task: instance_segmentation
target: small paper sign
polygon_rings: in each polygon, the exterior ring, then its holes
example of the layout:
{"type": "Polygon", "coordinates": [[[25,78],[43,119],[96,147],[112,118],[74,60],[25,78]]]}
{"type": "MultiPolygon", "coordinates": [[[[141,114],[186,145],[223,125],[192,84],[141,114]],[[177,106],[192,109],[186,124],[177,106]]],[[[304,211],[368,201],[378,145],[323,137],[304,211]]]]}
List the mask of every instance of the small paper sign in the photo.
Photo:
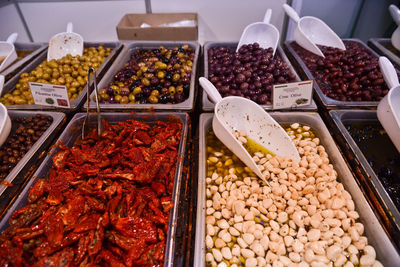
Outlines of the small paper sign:
{"type": "Polygon", "coordinates": [[[30,89],[34,100],[35,104],[40,105],[50,106],[64,108],[70,108],[70,104],[67,91],[67,87],[62,85],[58,85],[48,84],[33,82],[29,82],[30,89]]]}
{"type": "Polygon", "coordinates": [[[272,99],[273,109],[277,109],[296,108],[296,107],[309,105],[311,104],[313,89],[313,79],[308,81],[304,81],[292,83],[283,84],[275,85],[273,86],[272,99]]]}

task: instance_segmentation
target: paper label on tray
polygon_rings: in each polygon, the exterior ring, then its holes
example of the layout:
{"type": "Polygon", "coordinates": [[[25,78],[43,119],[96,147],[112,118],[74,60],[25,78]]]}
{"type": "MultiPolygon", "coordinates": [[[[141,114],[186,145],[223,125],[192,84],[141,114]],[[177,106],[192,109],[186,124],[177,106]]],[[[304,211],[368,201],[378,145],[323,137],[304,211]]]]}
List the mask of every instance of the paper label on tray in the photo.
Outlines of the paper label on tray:
{"type": "Polygon", "coordinates": [[[70,104],[68,96],[67,87],[62,85],[47,84],[34,82],[29,82],[30,89],[36,105],[41,105],[57,107],[62,108],[70,108],[70,104]]]}
{"type": "Polygon", "coordinates": [[[308,81],[304,81],[292,83],[283,84],[275,85],[273,86],[272,97],[272,101],[273,109],[280,109],[295,108],[301,106],[305,106],[310,105],[312,100],[313,86],[313,79],[308,81]]]}

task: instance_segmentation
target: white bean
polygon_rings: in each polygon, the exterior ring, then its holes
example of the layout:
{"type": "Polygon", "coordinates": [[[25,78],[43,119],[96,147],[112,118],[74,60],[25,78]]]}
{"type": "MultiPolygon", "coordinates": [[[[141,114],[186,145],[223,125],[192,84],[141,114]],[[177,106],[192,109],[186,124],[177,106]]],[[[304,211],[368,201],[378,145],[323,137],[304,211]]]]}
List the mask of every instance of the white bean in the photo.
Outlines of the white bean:
{"type": "Polygon", "coordinates": [[[262,245],[258,242],[254,242],[250,247],[253,252],[258,256],[260,257],[264,257],[265,255],[265,250],[264,250],[262,245]]]}
{"type": "Polygon", "coordinates": [[[374,255],[364,254],[366,255],[362,255],[360,259],[360,265],[363,266],[368,266],[372,265],[375,261],[375,257],[372,256],[374,255]]]}
{"type": "Polygon", "coordinates": [[[212,249],[212,253],[214,257],[214,259],[218,262],[222,261],[223,258],[221,253],[220,250],[216,249],[212,249]]]}
{"type": "Polygon", "coordinates": [[[312,229],[307,233],[307,237],[310,242],[319,240],[319,239],[321,235],[321,233],[319,229],[312,229]]]}
{"type": "Polygon", "coordinates": [[[210,253],[206,253],[206,262],[210,262],[214,261],[214,257],[212,253],[208,252],[210,253]]]}
{"type": "Polygon", "coordinates": [[[326,252],[327,257],[331,260],[334,261],[336,261],[336,258],[340,255],[341,251],[341,248],[337,245],[333,245],[329,247],[328,248],[326,252]]]}
{"type": "Polygon", "coordinates": [[[241,252],[242,256],[246,258],[254,258],[255,254],[252,250],[243,248],[242,247],[241,252]]]}
{"type": "Polygon", "coordinates": [[[230,247],[225,247],[221,249],[221,252],[223,257],[228,260],[232,259],[232,254],[230,249],[228,248],[230,247]]]}
{"type": "Polygon", "coordinates": [[[221,248],[226,246],[226,245],[225,241],[220,238],[217,238],[215,241],[215,247],[217,248],[221,248]]]}
{"type": "Polygon", "coordinates": [[[253,257],[249,258],[247,258],[245,262],[245,266],[248,267],[253,267],[257,266],[257,259],[253,257]]]}
{"type": "Polygon", "coordinates": [[[214,243],[212,237],[210,235],[206,235],[205,244],[206,242],[206,246],[209,250],[210,249],[212,248],[214,244],[212,243],[214,243]]]}

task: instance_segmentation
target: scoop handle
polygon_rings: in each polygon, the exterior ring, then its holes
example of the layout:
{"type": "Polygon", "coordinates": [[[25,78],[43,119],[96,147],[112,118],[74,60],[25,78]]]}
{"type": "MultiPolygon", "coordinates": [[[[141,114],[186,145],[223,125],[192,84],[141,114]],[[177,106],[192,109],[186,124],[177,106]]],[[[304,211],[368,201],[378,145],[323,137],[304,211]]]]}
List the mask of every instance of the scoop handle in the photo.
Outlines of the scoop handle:
{"type": "Polygon", "coordinates": [[[220,94],[216,88],[208,79],[204,77],[200,77],[199,80],[200,85],[201,85],[208,95],[213,103],[216,104],[222,100],[222,98],[220,94]]]}
{"type": "Polygon", "coordinates": [[[389,11],[393,19],[397,25],[400,25],[400,12],[399,8],[395,5],[394,6],[393,4],[389,6],[389,11]]]}
{"type": "Polygon", "coordinates": [[[68,22],[66,32],[68,33],[72,33],[73,31],[73,23],[72,22],[68,22]]]}
{"type": "Polygon", "coordinates": [[[300,18],[297,12],[290,6],[286,4],[283,4],[283,7],[287,15],[297,23],[299,22],[300,18]]]}
{"type": "Polygon", "coordinates": [[[382,56],[380,57],[379,58],[379,63],[380,69],[386,83],[389,88],[390,89],[395,87],[400,86],[400,84],[398,78],[397,73],[393,65],[392,64],[386,57],[382,56]]]}
{"type": "Polygon", "coordinates": [[[5,79],[4,75],[0,74],[0,97],[2,94],[3,88],[5,79]]]}
{"type": "Polygon", "coordinates": [[[7,38],[6,42],[12,44],[16,43],[15,42],[18,37],[18,33],[13,33],[7,38]]]}
{"type": "Polygon", "coordinates": [[[267,9],[264,17],[263,22],[269,24],[271,19],[272,13],[272,9],[267,9]]]}

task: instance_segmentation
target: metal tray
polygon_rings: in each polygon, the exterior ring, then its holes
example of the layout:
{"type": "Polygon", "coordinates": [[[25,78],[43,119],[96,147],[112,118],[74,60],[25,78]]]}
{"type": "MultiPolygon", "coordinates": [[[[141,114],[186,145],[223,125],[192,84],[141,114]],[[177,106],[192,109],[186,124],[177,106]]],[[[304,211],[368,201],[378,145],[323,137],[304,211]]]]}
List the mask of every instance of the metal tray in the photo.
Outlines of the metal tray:
{"type": "Polygon", "coordinates": [[[340,133],[344,139],[346,144],[342,141],[342,146],[345,145],[344,151],[351,153],[351,156],[347,156],[350,158],[351,163],[357,165],[362,171],[364,176],[366,174],[367,179],[372,185],[374,192],[382,203],[386,212],[393,223],[391,224],[397,229],[397,235],[400,235],[400,207],[396,207],[380,180],[368,162],[363,153],[359,148],[344,125],[347,122],[374,122],[378,121],[376,111],[360,110],[338,110],[336,111],[330,111],[329,113],[340,133]]]}
{"type": "MultiPolygon", "coordinates": [[[[204,77],[208,78],[208,49],[218,46],[232,47],[236,48],[238,44],[237,42],[205,42],[203,50],[204,77]]],[[[300,78],[282,49],[278,44],[277,50],[277,54],[282,58],[283,62],[287,63],[291,72],[295,74],[297,82],[302,80],[300,78]]],[[[202,89],[202,110],[208,112],[213,111],[215,105],[208,99],[207,94],[206,95],[202,89]]],[[[316,103],[312,99],[311,105],[305,106],[289,109],[287,110],[299,110],[316,111],[317,109],[316,103]]],[[[260,105],[266,110],[272,110],[272,105],[260,105]]]]}
{"type": "MultiPolygon", "coordinates": [[[[314,82],[314,86],[316,94],[316,99],[323,108],[328,110],[333,109],[337,109],[341,108],[345,109],[354,108],[371,109],[375,109],[380,101],[341,101],[335,100],[325,95],[322,91],[317,82],[314,82]]],[[[306,79],[315,80],[315,79],[310,70],[306,66],[300,57],[294,50],[290,44],[294,41],[285,41],[285,49],[289,52],[288,56],[297,64],[296,69],[298,69],[301,75],[305,77],[306,79]]],[[[342,39],[345,41],[349,41],[358,43],[371,52],[372,56],[379,57],[379,55],[359,39],[342,39]]]]}
{"type": "MultiPolygon", "coordinates": [[[[194,110],[195,89],[198,59],[200,50],[200,46],[198,42],[187,42],[181,41],[179,42],[175,41],[171,42],[149,41],[144,41],[142,42],[136,42],[126,43],[121,53],[104,77],[103,77],[98,85],[98,89],[105,88],[112,81],[114,76],[130,59],[131,54],[140,49],[155,49],[162,45],[167,48],[173,48],[180,45],[188,44],[194,51],[194,59],[192,69],[192,76],[191,76],[189,97],[183,102],[176,104],[104,104],[100,104],[101,109],[104,111],[145,110],[158,110],[169,111],[173,110],[188,111],[194,110]]],[[[94,101],[90,101],[89,109],[95,109],[96,105],[94,101]]],[[[90,99],[94,99],[94,92],[92,92],[90,99]]],[[[86,108],[88,104],[87,102],[83,105],[86,108]]]]}
{"type": "Polygon", "coordinates": [[[16,42],[15,44],[14,42],[15,49],[18,51],[23,51],[32,50],[33,52],[12,64],[2,72],[0,74],[4,75],[5,77],[5,84],[9,80],[15,75],[30,62],[37,56],[45,49],[46,49],[47,45],[46,43],[22,43],[16,42]]]}
{"type": "MultiPolygon", "coordinates": [[[[37,155],[37,152],[39,152],[45,142],[54,131],[61,123],[65,119],[65,114],[56,112],[47,112],[33,111],[35,112],[27,111],[9,111],[9,115],[11,120],[18,118],[25,118],[34,116],[37,114],[39,114],[51,117],[53,121],[46,131],[42,135],[34,144],[31,148],[25,155],[11,171],[8,175],[4,180],[5,181],[12,183],[14,179],[18,176],[22,176],[25,174],[21,171],[25,165],[29,165],[30,161],[35,159],[37,155]]],[[[7,187],[3,185],[0,185],[0,197],[7,188],[7,187]]]]}
{"type": "MultiPolygon", "coordinates": [[[[187,113],[173,113],[162,112],[158,113],[140,113],[135,114],[125,113],[106,113],[101,116],[111,124],[131,119],[135,119],[153,125],[156,120],[167,121],[172,117],[181,121],[182,125],[182,134],[180,144],[178,150],[178,158],[185,158],[185,153],[188,130],[188,123],[189,117],[187,113]]],[[[174,203],[169,219],[168,234],[164,259],[165,266],[173,266],[174,256],[174,248],[176,241],[176,231],[179,196],[183,164],[181,159],[177,161],[174,186],[173,191],[171,196],[174,203]]],[[[19,209],[27,204],[27,199],[30,189],[35,183],[37,179],[47,177],[53,164],[52,157],[60,150],[58,146],[52,149],[34,174],[32,178],[18,197],[14,204],[10,208],[0,222],[0,232],[4,231],[9,226],[8,221],[13,212],[19,209]]],[[[75,142],[81,135],[81,129],[86,113],[77,113],[71,120],[63,132],[58,139],[57,142],[61,141],[64,146],[72,147],[75,142]]],[[[90,114],[90,121],[93,127],[97,117],[95,114],[90,114]]]]}
{"type": "MultiPolygon", "coordinates": [[[[337,147],[324,123],[318,114],[313,112],[275,112],[271,114],[274,119],[283,124],[290,124],[296,122],[302,123],[310,126],[317,134],[325,148],[329,156],[330,160],[338,174],[339,179],[343,184],[346,190],[351,194],[357,210],[360,216],[360,220],[364,225],[369,244],[373,245],[376,251],[377,258],[384,266],[397,266],[400,261],[400,256],[398,252],[387,235],[357,184],[340,153],[337,147]]],[[[194,266],[204,266],[205,260],[205,189],[206,167],[206,135],[211,126],[213,114],[201,114],[200,119],[199,167],[198,186],[197,211],[196,238],[196,243],[194,259],[194,266]]]]}
{"type": "Polygon", "coordinates": [[[380,55],[388,57],[389,60],[398,68],[400,68],[400,57],[385,47],[385,45],[391,44],[391,39],[389,38],[372,38],[368,40],[368,45],[373,49],[380,55]]]}
{"type": "MultiPolygon", "coordinates": [[[[55,110],[67,113],[73,111],[77,111],[84,102],[88,88],[87,84],[86,84],[79,96],[75,99],[70,102],[70,109],[61,108],[57,108],[49,106],[44,106],[32,104],[33,105],[8,105],[7,108],[9,110],[55,110]]],[[[118,54],[123,45],[119,42],[84,42],[84,46],[85,48],[94,46],[98,46],[102,45],[106,48],[112,48],[112,52],[104,61],[96,71],[97,75],[97,81],[99,82],[101,78],[112,63],[118,54]]],[[[19,80],[21,74],[25,72],[30,72],[33,70],[45,60],[47,59],[47,48],[42,53],[16,75],[4,86],[3,95],[7,92],[11,92],[15,90],[15,87],[19,80]]]]}

